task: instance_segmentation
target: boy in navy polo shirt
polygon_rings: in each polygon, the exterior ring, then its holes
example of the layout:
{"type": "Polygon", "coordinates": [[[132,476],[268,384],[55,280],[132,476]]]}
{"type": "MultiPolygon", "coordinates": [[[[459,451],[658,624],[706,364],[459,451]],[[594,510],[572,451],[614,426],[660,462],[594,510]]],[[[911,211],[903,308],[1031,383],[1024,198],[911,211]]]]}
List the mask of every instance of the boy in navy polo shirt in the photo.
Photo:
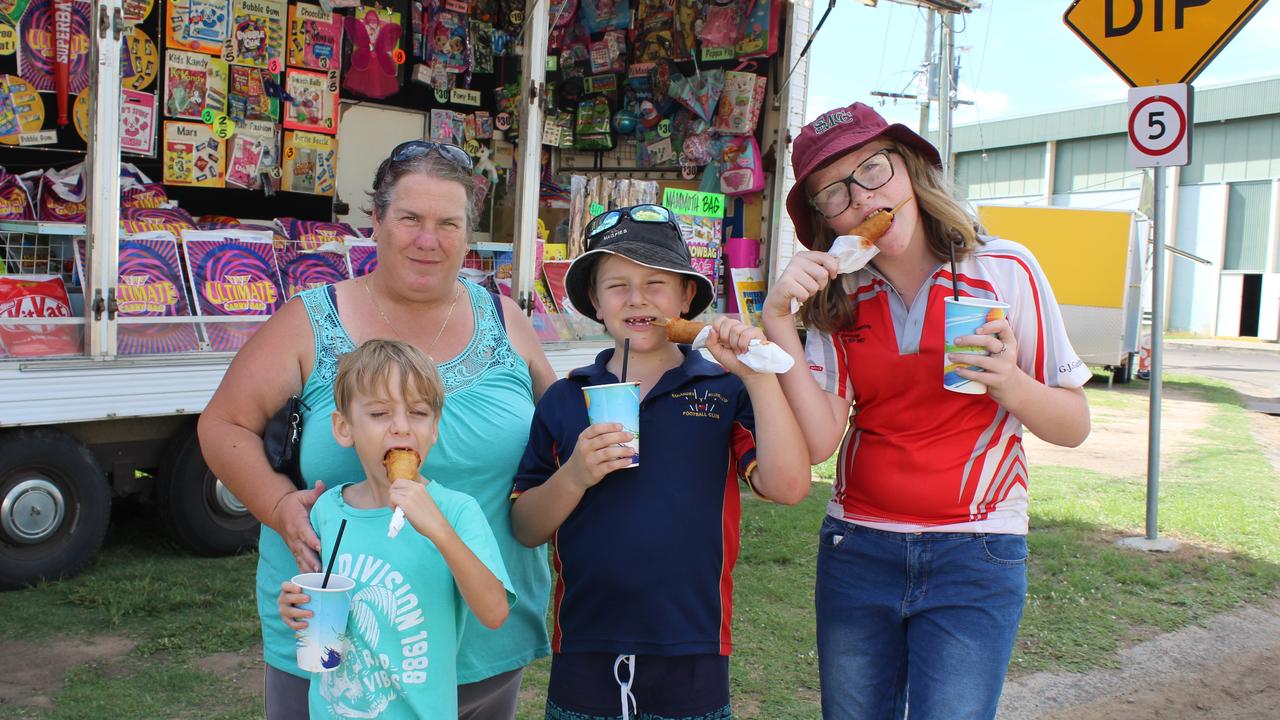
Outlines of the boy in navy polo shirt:
{"type": "Polygon", "coordinates": [[[736,358],[761,331],[728,318],[718,318],[706,346],[719,365],[686,346],[672,344],[657,320],[698,315],[714,300],[713,284],[691,267],[690,253],[669,212],[660,206],[642,205],[603,213],[587,226],[587,252],[576,259],[566,274],[566,288],[575,307],[604,324],[616,345],[548,389],[536,408],[528,446],[514,482],[512,520],[515,537],[532,546],[551,541],[558,576],[554,602],[553,660],[545,714],[547,719],[604,720],[634,715],[715,720],[731,718],[728,671],[731,637],[733,570],[739,551],[740,479],[765,498],[792,505],[807,496],[810,472],[805,444],[775,375],[753,373],[736,358]],[[632,437],[615,423],[588,425],[583,387],[619,382],[626,339],[631,340],[626,379],[640,382],[642,444],[640,466],[629,467],[632,450],[621,444],[632,437]]]}

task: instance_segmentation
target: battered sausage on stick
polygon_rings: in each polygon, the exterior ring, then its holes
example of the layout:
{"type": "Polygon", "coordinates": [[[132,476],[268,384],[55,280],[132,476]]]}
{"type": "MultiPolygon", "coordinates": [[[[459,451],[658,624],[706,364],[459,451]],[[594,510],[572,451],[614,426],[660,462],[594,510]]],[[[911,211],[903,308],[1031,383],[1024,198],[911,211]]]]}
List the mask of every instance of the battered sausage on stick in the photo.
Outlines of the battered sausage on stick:
{"type": "Polygon", "coordinates": [[[852,229],[848,234],[861,237],[861,245],[864,249],[870,247],[887,232],[893,221],[895,213],[903,207],[912,197],[908,196],[890,210],[878,210],[852,229]]]}
{"type": "Polygon", "coordinates": [[[655,321],[652,324],[666,327],[667,340],[674,343],[692,344],[706,324],[699,322],[686,320],[678,318],[655,321]]]}
{"type": "MultiPolygon", "coordinates": [[[[421,458],[417,452],[409,449],[399,448],[393,448],[384,455],[383,463],[386,470],[389,482],[393,483],[401,479],[414,480],[418,479],[421,458]]],[[[388,537],[395,538],[404,525],[404,513],[402,508],[397,507],[389,524],[388,537]]]]}

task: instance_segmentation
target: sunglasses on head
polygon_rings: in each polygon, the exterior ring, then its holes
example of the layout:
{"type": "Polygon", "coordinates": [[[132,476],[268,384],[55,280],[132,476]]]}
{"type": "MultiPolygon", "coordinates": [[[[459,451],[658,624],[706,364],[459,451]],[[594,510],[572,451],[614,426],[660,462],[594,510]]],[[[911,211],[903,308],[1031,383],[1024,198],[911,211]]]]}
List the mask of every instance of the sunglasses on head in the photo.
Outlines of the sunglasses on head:
{"type": "Polygon", "coordinates": [[[473,161],[470,155],[462,148],[456,145],[431,141],[417,140],[410,140],[397,145],[390,154],[390,160],[397,162],[401,162],[429,155],[434,152],[451,162],[462,167],[469,169],[473,169],[473,161]]]}
{"type": "Polygon", "coordinates": [[[663,206],[650,204],[644,204],[627,208],[605,212],[591,220],[587,226],[586,233],[587,238],[593,238],[603,232],[615,226],[625,217],[635,222],[648,223],[670,223],[678,232],[679,228],[669,210],[663,206]]]}

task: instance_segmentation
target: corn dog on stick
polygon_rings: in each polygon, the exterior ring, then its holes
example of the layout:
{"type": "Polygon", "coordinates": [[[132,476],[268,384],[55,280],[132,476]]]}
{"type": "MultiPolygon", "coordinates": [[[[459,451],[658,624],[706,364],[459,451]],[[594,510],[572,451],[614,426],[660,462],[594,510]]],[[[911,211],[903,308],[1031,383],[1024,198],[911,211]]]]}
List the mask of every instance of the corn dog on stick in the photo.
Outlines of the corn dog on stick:
{"type": "Polygon", "coordinates": [[[879,211],[873,214],[852,229],[849,234],[862,237],[861,245],[865,248],[872,245],[887,232],[894,218],[895,213],[905,205],[912,197],[908,196],[892,209],[879,211]]]}
{"type": "Polygon", "coordinates": [[[704,323],[685,320],[678,318],[667,319],[664,324],[666,328],[667,338],[670,342],[688,344],[693,343],[697,336],[706,325],[704,323]]]}
{"type": "MultiPolygon", "coordinates": [[[[385,454],[383,462],[389,481],[394,482],[400,479],[415,480],[418,476],[421,458],[416,451],[400,448],[393,448],[385,454]]],[[[388,537],[395,538],[403,527],[405,519],[403,509],[397,506],[388,527],[388,537]]]]}

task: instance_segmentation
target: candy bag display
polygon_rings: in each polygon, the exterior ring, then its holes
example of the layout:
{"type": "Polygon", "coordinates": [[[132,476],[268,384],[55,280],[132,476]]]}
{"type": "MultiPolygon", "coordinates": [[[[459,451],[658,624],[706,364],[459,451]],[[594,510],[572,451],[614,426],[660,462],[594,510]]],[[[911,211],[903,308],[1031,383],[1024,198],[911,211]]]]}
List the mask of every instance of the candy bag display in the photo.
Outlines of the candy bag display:
{"type": "Polygon", "coordinates": [[[168,197],[163,185],[156,183],[138,183],[126,184],[122,183],[121,197],[120,204],[122,209],[137,208],[147,209],[169,207],[173,204],[168,197]]]}
{"type": "Polygon", "coordinates": [[[724,70],[715,69],[697,74],[691,78],[687,78],[674,72],[671,74],[668,89],[668,94],[703,120],[710,121],[724,88],[724,70]]]}
{"type": "Polygon", "coordinates": [[[629,0],[582,0],[580,7],[583,25],[589,33],[593,34],[603,32],[610,29],[627,29],[630,23],[630,5],[629,0]]]}
{"type": "Polygon", "coordinates": [[[342,243],[344,238],[357,235],[356,231],[344,223],[336,223],[302,220],[290,217],[282,217],[275,220],[276,230],[291,242],[296,244],[302,251],[316,251],[326,244],[335,242],[342,243]]]}
{"type": "Polygon", "coordinates": [[[26,188],[18,178],[0,167],[0,220],[36,220],[34,208],[26,188]]]}
{"type": "Polygon", "coordinates": [[[764,175],[759,147],[754,136],[728,137],[721,152],[720,189],[722,193],[732,196],[742,195],[759,192],[764,189],[764,175]]]}
{"type": "MultiPolygon", "coordinates": [[[[70,302],[63,279],[55,275],[0,275],[0,318],[72,318],[70,302]]],[[[0,356],[25,357],[75,355],[81,352],[80,328],[74,326],[28,324],[0,326],[0,356]]]]}
{"type": "Polygon", "coordinates": [[[179,236],[184,229],[196,229],[195,221],[189,213],[179,208],[141,208],[135,207],[122,209],[120,215],[120,226],[124,233],[138,233],[164,231],[179,236]]]}
{"type": "Polygon", "coordinates": [[[49,169],[41,175],[37,215],[39,220],[44,221],[82,223],[86,221],[85,187],[81,175],[84,163],[80,163],[62,170],[49,169]]]}
{"type": "Polygon", "coordinates": [[[726,71],[723,92],[712,126],[713,130],[722,134],[735,135],[750,134],[754,132],[764,100],[767,78],[750,73],[733,71],[726,71]]]}

